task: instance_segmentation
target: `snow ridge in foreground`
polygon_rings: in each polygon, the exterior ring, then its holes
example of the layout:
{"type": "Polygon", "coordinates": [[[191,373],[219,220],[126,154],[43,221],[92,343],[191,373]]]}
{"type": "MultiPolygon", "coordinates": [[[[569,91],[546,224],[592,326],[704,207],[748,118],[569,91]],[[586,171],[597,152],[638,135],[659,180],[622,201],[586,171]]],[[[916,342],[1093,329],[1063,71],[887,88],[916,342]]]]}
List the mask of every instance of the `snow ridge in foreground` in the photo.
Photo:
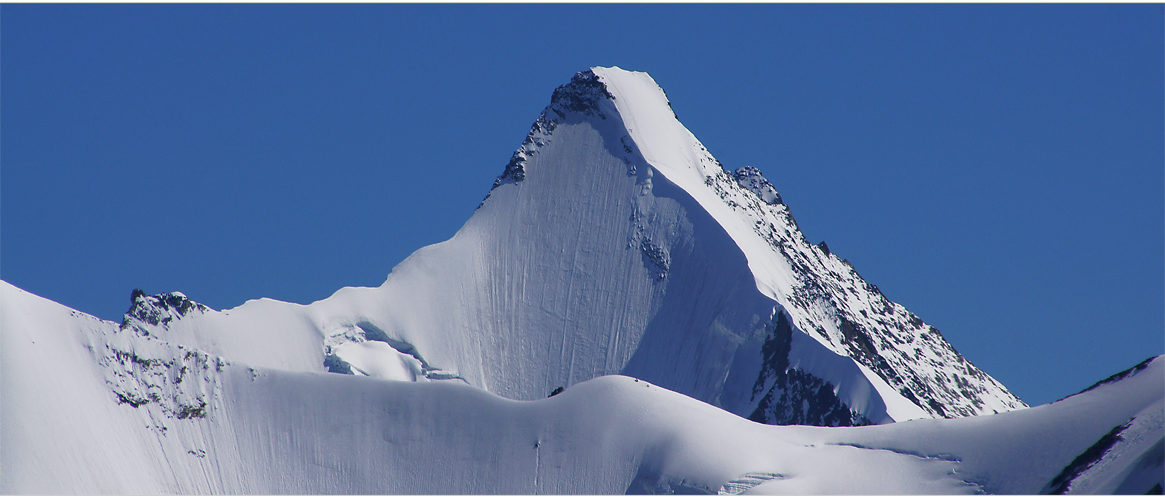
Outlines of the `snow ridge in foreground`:
{"type": "Polygon", "coordinates": [[[988,416],[919,420],[876,426],[837,428],[762,425],[641,380],[611,375],[576,384],[556,396],[533,401],[510,401],[461,382],[399,382],[356,376],[285,371],[217,361],[210,374],[215,382],[203,417],[148,409],[166,399],[136,406],[120,400],[108,388],[99,363],[101,341],[125,333],[125,347],[144,360],[180,349],[37,297],[0,283],[0,341],[0,434],[6,450],[0,454],[0,492],[16,494],[286,494],[466,494],[677,492],[792,494],[870,494],[1037,493],[1114,426],[1129,422],[1124,440],[1071,482],[1068,492],[1145,491],[1160,483],[1161,408],[1165,393],[1165,360],[1158,357],[1139,373],[1049,405],[988,416]]]}

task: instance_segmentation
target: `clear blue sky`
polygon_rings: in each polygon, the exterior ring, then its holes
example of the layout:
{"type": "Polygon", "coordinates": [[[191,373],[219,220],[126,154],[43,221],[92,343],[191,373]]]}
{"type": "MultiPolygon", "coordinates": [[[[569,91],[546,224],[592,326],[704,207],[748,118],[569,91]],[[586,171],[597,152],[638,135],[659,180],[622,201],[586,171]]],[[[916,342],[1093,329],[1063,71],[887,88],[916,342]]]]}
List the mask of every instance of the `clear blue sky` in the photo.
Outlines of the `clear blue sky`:
{"type": "Polygon", "coordinates": [[[413,250],[449,238],[472,213],[557,86],[591,65],[613,65],[650,72],[667,92],[679,117],[728,168],[755,165],[777,186],[811,242],[823,240],[885,293],[939,328],[958,350],[1032,404],[1050,402],[1165,350],[1165,40],[1161,5],[37,5],[3,4],[0,15],[0,279],[104,319],[120,319],[134,287],[154,293],[176,290],[219,310],[260,296],[308,304],[348,285],[375,286],[413,250]]]}

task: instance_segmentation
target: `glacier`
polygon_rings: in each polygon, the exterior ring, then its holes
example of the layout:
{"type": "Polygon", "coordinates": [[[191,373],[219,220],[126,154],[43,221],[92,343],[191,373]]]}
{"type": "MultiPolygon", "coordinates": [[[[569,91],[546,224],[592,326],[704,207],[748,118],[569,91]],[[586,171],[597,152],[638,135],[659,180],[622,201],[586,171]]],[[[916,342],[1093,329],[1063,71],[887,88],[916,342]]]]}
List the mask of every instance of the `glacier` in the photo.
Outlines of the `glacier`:
{"type": "Polygon", "coordinates": [[[136,290],[122,323],[100,320],[4,284],[0,285],[0,397],[0,490],[6,493],[119,494],[396,494],[656,493],[893,494],[1111,492],[1160,486],[1163,367],[1158,357],[1123,377],[1053,404],[1031,408],[956,352],[935,329],[864,281],[847,261],[804,238],[777,190],[755,167],[727,171],[679,121],[662,89],[645,73],[596,66],[559,88],[474,214],[450,240],[420,249],[395,267],[379,288],[342,288],[329,298],[306,305],[259,299],[230,310],[212,310],[176,292],[152,296],[136,290]]]}

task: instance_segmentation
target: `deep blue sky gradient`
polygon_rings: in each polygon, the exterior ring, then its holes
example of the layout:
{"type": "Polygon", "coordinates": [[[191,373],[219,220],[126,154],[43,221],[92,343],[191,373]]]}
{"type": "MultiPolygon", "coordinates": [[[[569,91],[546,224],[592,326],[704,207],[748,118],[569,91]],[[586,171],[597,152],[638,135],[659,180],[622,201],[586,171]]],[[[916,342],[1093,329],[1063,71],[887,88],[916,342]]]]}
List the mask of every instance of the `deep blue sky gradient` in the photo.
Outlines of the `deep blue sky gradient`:
{"type": "Polygon", "coordinates": [[[666,90],[681,121],[730,169],[753,164],[777,186],[810,241],[824,240],[886,294],[940,329],[959,351],[1032,404],[1051,402],[1165,349],[1165,38],[1163,5],[1,5],[0,15],[0,279],[101,318],[119,320],[135,287],[154,293],[176,290],[219,310],[262,296],[305,304],[328,296],[342,286],[379,286],[394,265],[422,246],[448,239],[472,213],[557,86],[588,66],[611,65],[649,72],[666,90]]]}

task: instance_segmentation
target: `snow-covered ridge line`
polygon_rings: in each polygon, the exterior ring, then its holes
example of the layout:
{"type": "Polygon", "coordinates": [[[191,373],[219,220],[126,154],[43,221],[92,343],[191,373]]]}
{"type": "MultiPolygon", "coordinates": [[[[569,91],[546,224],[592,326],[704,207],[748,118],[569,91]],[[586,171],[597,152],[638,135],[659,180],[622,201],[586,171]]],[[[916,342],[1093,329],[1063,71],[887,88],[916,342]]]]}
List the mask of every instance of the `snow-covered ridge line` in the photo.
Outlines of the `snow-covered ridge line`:
{"type": "Polygon", "coordinates": [[[878,426],[835,428],[757,425],[704,403],[636,379],[610,375],[575,384],[555,397],[523,402],[505,399],[461,383],[394,382],[350,376],[270,370],[231,362],[213,368],[216,387],[209,409],[199,416],[154,418],[149,406],[120,403],[108,390],[93,352],[103,345],[127,339],[140,357],[152,346],[179,352],[185,348],[69,309],[0,281],[0,442],[0,493],[17,494],[615,494],[635,491],[770,494],[1034,494],[1064,475],[1068,493],[1142,493],[1162,487],[1161,448],[1165,361],[1158,357],[1140,371],[1053,404],[996,415],[950,420],[921,420],[878,426]],[[1115,426],[1123,427],[1112,444],[1102,444],[1115,426]]]}
{"type": "Polygon", "coordinates": [[[612,68],[592,68],[613,95],[612,103],[647,163],[693,196],[726,229],[746,255],[759,291],[777,301],[793,318],[796,325],[840,355],[849,356],[878,375],[898,392],[932,416],[961,416],[1002,411],[1027,406],[994,379],[965,360],[931,327],[901,306],[886,299],[876,287],[864,281],[847,262],[806,241],[779,195],[755,168],[730,174],[677,119],[665,94],[648,74],[612,68]]]}
{"type": "Polygon", "coordinates": [[[164,339],[257,367],[314,372],[340,372],[411,381],[460,380],[512,399],[538,399],[558,387],[617,372],[638,377],[765,423],[843,425],[1003,411],[1022,405],[992,379],[963,360],[934,329],[866,284],[846,262],[805,240],[776,189],[753,167],[729,174],[677,120],[664,94],[648,75],[595,67],[558,89],[473,216],[451,240],[421,249],[396,266],[380,288],[344,288],[326,300],[303,306],[262,299],[225,311],[183,309],[182,296],[161,296],[134,321],[164,339]],[[773,335],[783,314],[790,320],[789,330],[773,335]]]}
{"type": "Polygon", "coordinates": [[[380,288],[343,288],[327,299],[304,306],[260,298],[224,312],[207,308],[178,293],[134,295],[122,324],[97,319],[0,282],[0,492],[7,494],[612,494],[619,493],[882,494],[1033,493],[1045,490],[1092,493],[1159,491],[1165,483],[1165,358],[1154,358],[1054,404],[975,417],[943,419],[1022,406],[1004,388],[961,358],[937,331],[885,297],[824,246],[807,243],[775,188],[753,167],[728,173],[677,120],[660,88],[645,74],[595,67],[558,89],[482,205],[453,239],[421,249],[396,266],[380,288]]]}
{"type": "Polygon", "coordinates": [[[1097,382],[1081,391],[1070,396],[1073,396],[1087,392],[1106,384],[1110,384],[1131,376],[1136,375],[1147,368],[1152,363],[1157,360],[1161,356],[1154,356],[1146,359],[1136,365],[1097,382]]]}

